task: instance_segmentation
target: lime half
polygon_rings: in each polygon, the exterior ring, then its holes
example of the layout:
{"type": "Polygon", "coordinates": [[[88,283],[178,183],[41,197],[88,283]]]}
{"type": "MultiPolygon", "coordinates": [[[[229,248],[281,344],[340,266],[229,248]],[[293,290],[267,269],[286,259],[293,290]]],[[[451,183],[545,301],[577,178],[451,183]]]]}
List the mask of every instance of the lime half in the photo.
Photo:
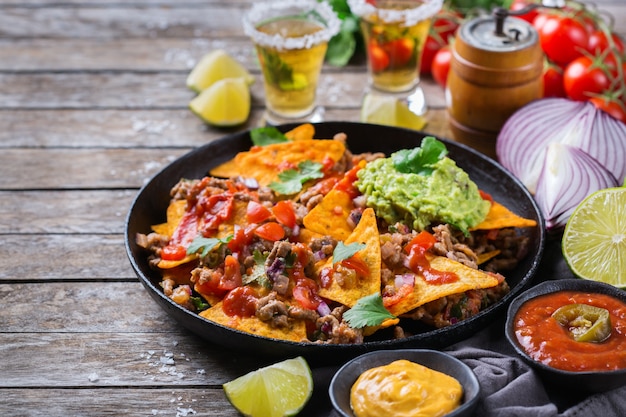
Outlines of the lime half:
{"type": "Polygon", "coordinates": [[[245,122],[250,114],[251,102],[250,93],[247,82],[244,78],[228,78],[217,81],[194,98],[189,104],[189,108],[204,121],[212,125],[220,127],[226,127],[239,125],[245,122]]]}
{"type": "Polygon", "coordinates": [[[305,359],[301,357],[293,358],[251,372],[223,385],[224,392],[231,403],[242,415],[254,417],[275,417],[292,416],[301,411],[311,397],[313,390],[313,383],[311,371],[305,359]]]}
{"type": "Polygon", "coordinates": [[[423,129],[426,124],[426,120],[422,117],[412,112],[405,103],[394,97],[374,94],[367,94],[363,101],[361,112],[361,122],[402,127],[417,130],[423,129]]]}
{"type": "Polygon", "coordinates": [[[218,49],[204,55],[191,71],[187,78],[186,83],[187,87],[195,92],[199,93],[218,81],[227,78],[236,78],[241,77],[245,79],[248,84],[254,83],[254,77],[235,59],[223,50],[218,49]]]}
{"type": "Polygon", "coordinates": [[[602,189],[595,192],[582,201],[573,212],[565,227],[562,243],[563,256],[574,274],[581,278],[607,283],[622,288],[626,287],[626,187],[602,189]]]}

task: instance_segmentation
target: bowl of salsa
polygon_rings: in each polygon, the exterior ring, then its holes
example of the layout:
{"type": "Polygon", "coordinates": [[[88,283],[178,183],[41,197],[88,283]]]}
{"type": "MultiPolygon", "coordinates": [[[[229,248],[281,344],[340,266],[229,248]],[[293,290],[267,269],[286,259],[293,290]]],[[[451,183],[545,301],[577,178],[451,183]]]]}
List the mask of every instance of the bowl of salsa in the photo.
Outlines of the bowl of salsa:
{"type": "Polygon", "coordinates": [[[529,364],[537,370],[544,379],[578,391],[602,392],[626,385],[626,292],[608,284],[578,279],[564,279],[543,282],[521,294],[509,305],[505,330],[506,338],[519,355],[529,364]]]}

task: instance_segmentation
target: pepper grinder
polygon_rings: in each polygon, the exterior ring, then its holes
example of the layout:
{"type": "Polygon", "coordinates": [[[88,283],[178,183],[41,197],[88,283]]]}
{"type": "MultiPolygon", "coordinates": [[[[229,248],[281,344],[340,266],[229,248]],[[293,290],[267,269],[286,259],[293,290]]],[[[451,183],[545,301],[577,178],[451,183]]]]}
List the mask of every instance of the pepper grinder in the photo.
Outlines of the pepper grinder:
{"type": "Polygon", "coordinates": [[[452,56],[445,94],[450,126],[455,140],[470,146],[488,156],[496,158],[495,146],[498,134],[507,119],[519,108],[543,95],[543,83],[542,79],[544,55],[540,45],[537,31],[527,22],[513,16],[522,12],[514,12],[501,8],[496,8],[491,15],[473,19],[461,25],[452,48],[452,56]]]}

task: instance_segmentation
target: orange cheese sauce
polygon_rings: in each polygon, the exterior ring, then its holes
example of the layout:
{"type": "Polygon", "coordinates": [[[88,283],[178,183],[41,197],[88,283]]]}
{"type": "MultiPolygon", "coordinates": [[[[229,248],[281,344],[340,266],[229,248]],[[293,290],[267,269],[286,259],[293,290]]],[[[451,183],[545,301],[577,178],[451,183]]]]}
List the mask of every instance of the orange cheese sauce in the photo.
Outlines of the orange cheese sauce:
{"type": "Polygon", "coordinates": [[[551,367],[563,370],[576,372],[585,371],[606,371],[626,368],[626,304],[618,299],[604,294],[569,291],[562,291],[557,293],[547,294],[525,302],[521,307],[515,317],[514,324],[515,335],[520,346],[534,359],[551,367]],[[559,307],[574,303],[587,304],[609,310],[612,328],[610,337],[600,343],[590,342],[577,342],[570,335],[566,328],[562,326],[551,316],[559,307]]]}
{"type": "Polygon", "coordinates": [[[455,378],[424,366],[407,360],[398,360],[386,365],[370,369],[361,374],[351,389],[351,406],[355,415],[359,417],[437,417],[444,416],[458,407],[461,403],[463,392],[462,386],[455,378]]]}

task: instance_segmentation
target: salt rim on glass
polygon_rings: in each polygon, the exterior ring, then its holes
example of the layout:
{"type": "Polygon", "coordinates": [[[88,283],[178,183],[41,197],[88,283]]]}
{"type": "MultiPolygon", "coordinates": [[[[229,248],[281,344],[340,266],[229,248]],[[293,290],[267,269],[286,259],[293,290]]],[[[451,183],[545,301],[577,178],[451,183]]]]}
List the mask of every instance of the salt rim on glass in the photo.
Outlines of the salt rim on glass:
{"type": "Polygon", "coordinates": [[[283,0],[268,2],[256,2],[244,17],[243,22],[244,33],[252,38],[256,44],[281,50],[298,49],[306,49],[323,42],[327,42],[340,31],[341,22],[329,4],[325,2],[294,0],[283,0]],[[282,16],[296,16],[299,15],[308,15],[312,17],[318,22],[324,25],[324,29],[301,37],[283,37],[278,34],[271,35],[259,31],[255,28],[265,21],[282,16]]]}
{"type": "Polygon", "coordinates": [[[375,15],[386,23],[402,22],[404,26],[413,26],[421,21],[431,17],[440,11],[443,5],[443,0],[422,0],[421,4],[409,9],[397,9],[379,8],[370,3],[366,0],[348,0],[348,3],[353,13],[360,17],[375,15]]]}

